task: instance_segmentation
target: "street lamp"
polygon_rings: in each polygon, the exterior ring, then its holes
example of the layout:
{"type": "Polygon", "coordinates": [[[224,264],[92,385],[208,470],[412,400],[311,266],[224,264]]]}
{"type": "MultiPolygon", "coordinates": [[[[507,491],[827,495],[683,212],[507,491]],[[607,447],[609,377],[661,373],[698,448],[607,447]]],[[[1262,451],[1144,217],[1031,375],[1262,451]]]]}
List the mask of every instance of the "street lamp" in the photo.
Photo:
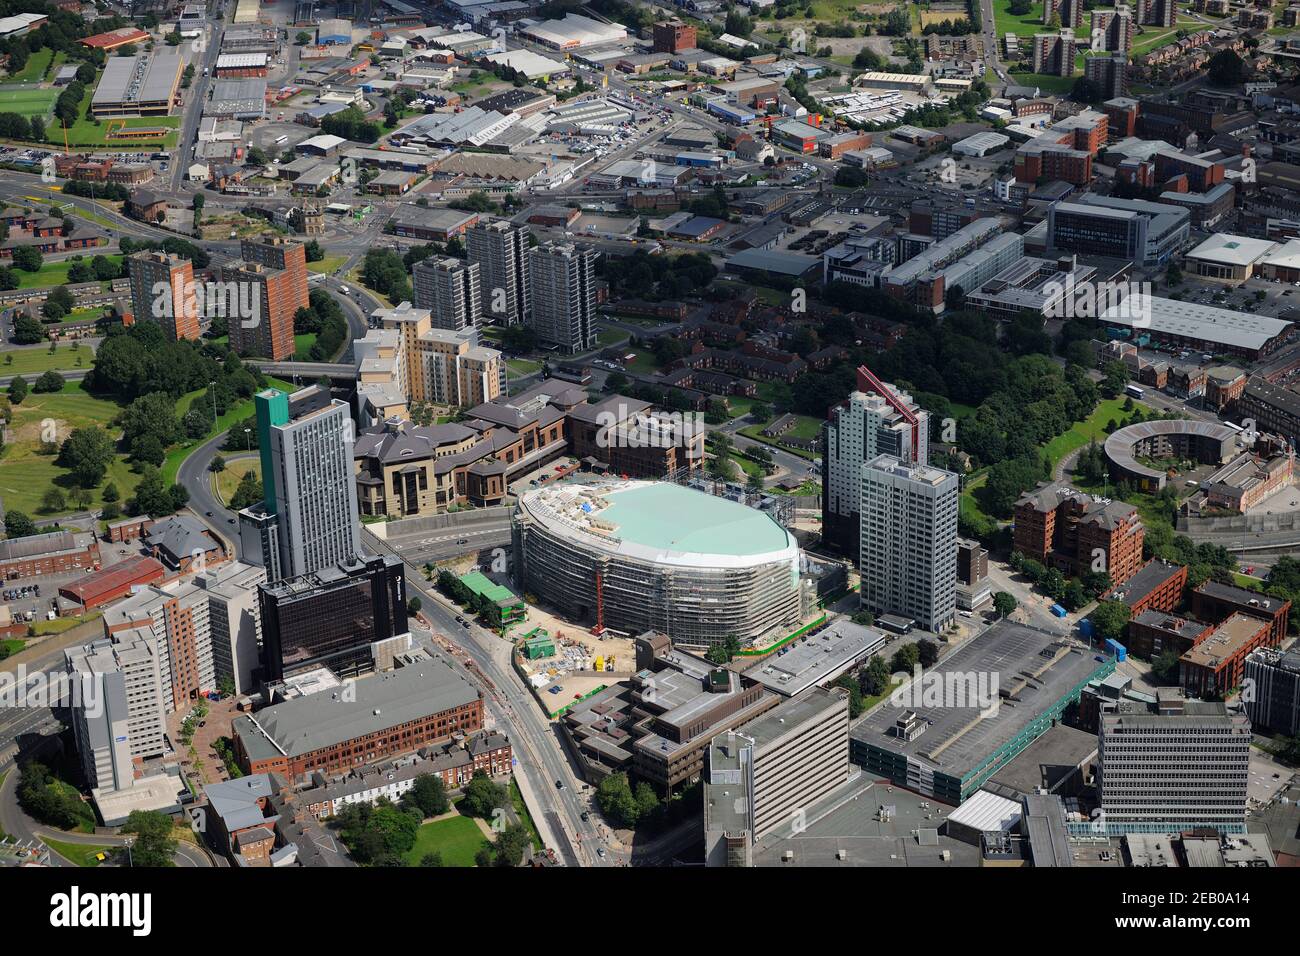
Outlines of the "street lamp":
{"type": "Polygon", "coordinates": [[[251,453],[251,429],[247,428],[244,428],[244,432],[246,436],[246,450],[251,453]]]}

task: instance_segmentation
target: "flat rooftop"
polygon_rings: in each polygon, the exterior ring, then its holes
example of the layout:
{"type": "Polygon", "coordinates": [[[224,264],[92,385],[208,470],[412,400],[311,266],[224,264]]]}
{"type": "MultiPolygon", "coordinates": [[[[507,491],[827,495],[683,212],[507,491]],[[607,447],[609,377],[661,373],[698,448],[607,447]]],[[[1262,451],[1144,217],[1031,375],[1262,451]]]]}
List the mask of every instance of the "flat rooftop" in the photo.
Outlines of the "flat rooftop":
{"type": "Polygon", "coordinates": [[[1153,558],[1122,585],[1116,588],[1105,597],[1111,600],[1119,600],[1131,607],[1138,603],[1183,570],[1183,566],[1153,558]]]}
{"type": "Polygon", "coordinates": [[[851,730],[852,741],[897,753],[955,778],[965,778],[985,760],[1019,734],[1042,713],[1113,665],[1113,661],[1046,631],[1004,620],[972,639],[926,673],[943,678],[948,703],[964,702],[970,706],[927,706],[925,688],[905,696],[903,707],[889,701],[851,730]],[[988,682],[988,690],[996,688],[999,704],[991,716],[981,719],[978,701],[962,700],[952,688],[974,689],[963,675],[976,675],[988,682]],[[892,733],[897,720],[910,710],[928,725],[924,732],[909,742],[892,733]]]}
{"type": "Polygon", "coordinates": [[[1058,784],[1060,780],[1098,752],[1097,735],[1058,723],[1046,731],[1016,757],[1005,765],[990,779],[989,784],[1024,795],[1032,794],[1040,787],[1050,790],[1058,784]]]}
{"type": "Polygon", "coordinates": [[[777,867],[970,867],[979,866],[979,848],[944,836],[938,836],[934,845],[922,845],[917,836],[917,830],[938,830],[953,808],[907,790],[880,783],[867,783],[860,773],[807,811],[808,827],[797,835],[792,832],[792,823],[786,823],[760,840],[753,850],[753,865],[777,867]],[[943,851],[949,851],[949,861],[942,858],[943,851]]]}
{"type": "Polygon", "coordinates": [[[1215,628],[1213,633],[1187,651],[1180,660],[1188,663],[1214,670],[1236,654],[1262,630],[1268,629],[1271,625],[1267,619],[1240,612],[1235,612],[1215,628]]]}
{"type": "Polygon", "coordinates": [[[791,643],[784,652],[772,654],[744,672],[745,676],[785,696],[793,696],[808,688],[833,678],[853,663],[864,659],[886,643],[887,636],[879,630],[855,624],[847,618],[840,618],[818,633],[791,643]]]}
{"type": "Polygon", "coordinates": [[[1105,324],[1134,327],[1135,331],[1139,330],[1257,351],[1288,330],[1294,323],[1281,319],[1149,295],[1143,301],[1149,305],[1149,318],[1130,304],[1122,302],[1110,307],[1098,320],[1105,324]]]}
{"type": "Polygon", "coordinates": [[[354,700],[345,700],[343,692],[324,692],[286,701],[234,719],[232,729],[240,737],[251,760],[272,759],[282,753],[297,756],[470,703],[480,696],[468,680],[442,661],[432,659],[388,673],[356,680],[351,686],[355,690],[354,700]]]}

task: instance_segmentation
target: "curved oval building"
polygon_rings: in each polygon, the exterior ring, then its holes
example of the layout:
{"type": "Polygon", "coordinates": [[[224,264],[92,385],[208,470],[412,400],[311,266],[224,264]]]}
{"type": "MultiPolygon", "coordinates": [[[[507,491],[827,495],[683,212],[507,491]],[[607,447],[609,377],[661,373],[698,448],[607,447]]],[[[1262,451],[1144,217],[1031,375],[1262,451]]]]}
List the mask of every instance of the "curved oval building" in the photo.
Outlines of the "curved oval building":
{"type": "Polygon", "coordinates": [[[767,514],[729,500],[667,482],[595,479],[570,481],[523,494],[512,521],[516,580],[520,587],[575,620],[594,620],[597,615],[597,578],[600,574],[604,627],[631,635],[655,629],[682,643],[702,646],[720,643],[733,634],[745,645],[775,627],[795,624],[800,618],[800,552],[794,536],[767,514]]]}
{"type": "Polygon", "coordinates": [[[1203,464],[1220,465],[1229,460],[1238,450],[1239,431],[1221,423],[1184,419],[1163,419],[1133,424],[1116,430],[1105,441],[1104,448],[1112,481],[1127,481],[1144,490],[1157,491],[1165,487],[1167,472],[1143,464],[1139,459],[1189,458],[1203,464]]]}

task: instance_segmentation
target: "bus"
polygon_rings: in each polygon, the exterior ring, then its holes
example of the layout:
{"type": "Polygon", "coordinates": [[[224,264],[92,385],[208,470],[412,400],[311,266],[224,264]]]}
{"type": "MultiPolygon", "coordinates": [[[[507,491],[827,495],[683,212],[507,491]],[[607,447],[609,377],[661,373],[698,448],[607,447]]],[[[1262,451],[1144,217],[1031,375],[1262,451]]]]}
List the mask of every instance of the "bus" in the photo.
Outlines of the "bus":
{"type": "Polygon", "coordinates": [[[280,145],[288,141],[288,135],[282,135],[274,141],[275,145],[280,145]]]}
{"type": "Polygon", "coordinates": [[[1142,399],[1144,395],[1144,389],[1135,385],[1129,384],[1125,389],[1125,394],[1136,399],[1142,399]]]}

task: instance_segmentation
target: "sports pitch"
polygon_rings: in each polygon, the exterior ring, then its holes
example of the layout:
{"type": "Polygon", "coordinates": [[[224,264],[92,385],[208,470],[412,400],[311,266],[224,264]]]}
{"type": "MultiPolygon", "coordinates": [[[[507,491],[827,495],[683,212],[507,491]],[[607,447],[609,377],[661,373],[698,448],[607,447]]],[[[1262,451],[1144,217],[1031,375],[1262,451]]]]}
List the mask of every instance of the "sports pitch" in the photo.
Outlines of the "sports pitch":
{"type": "Polygon", "coordinates": [[[41,89],[33,88],[0,88],[0,112],[9,112],[28,117],[33,116],[45,116],[49,114],[60,93],[58,89],[41,89]]]}

